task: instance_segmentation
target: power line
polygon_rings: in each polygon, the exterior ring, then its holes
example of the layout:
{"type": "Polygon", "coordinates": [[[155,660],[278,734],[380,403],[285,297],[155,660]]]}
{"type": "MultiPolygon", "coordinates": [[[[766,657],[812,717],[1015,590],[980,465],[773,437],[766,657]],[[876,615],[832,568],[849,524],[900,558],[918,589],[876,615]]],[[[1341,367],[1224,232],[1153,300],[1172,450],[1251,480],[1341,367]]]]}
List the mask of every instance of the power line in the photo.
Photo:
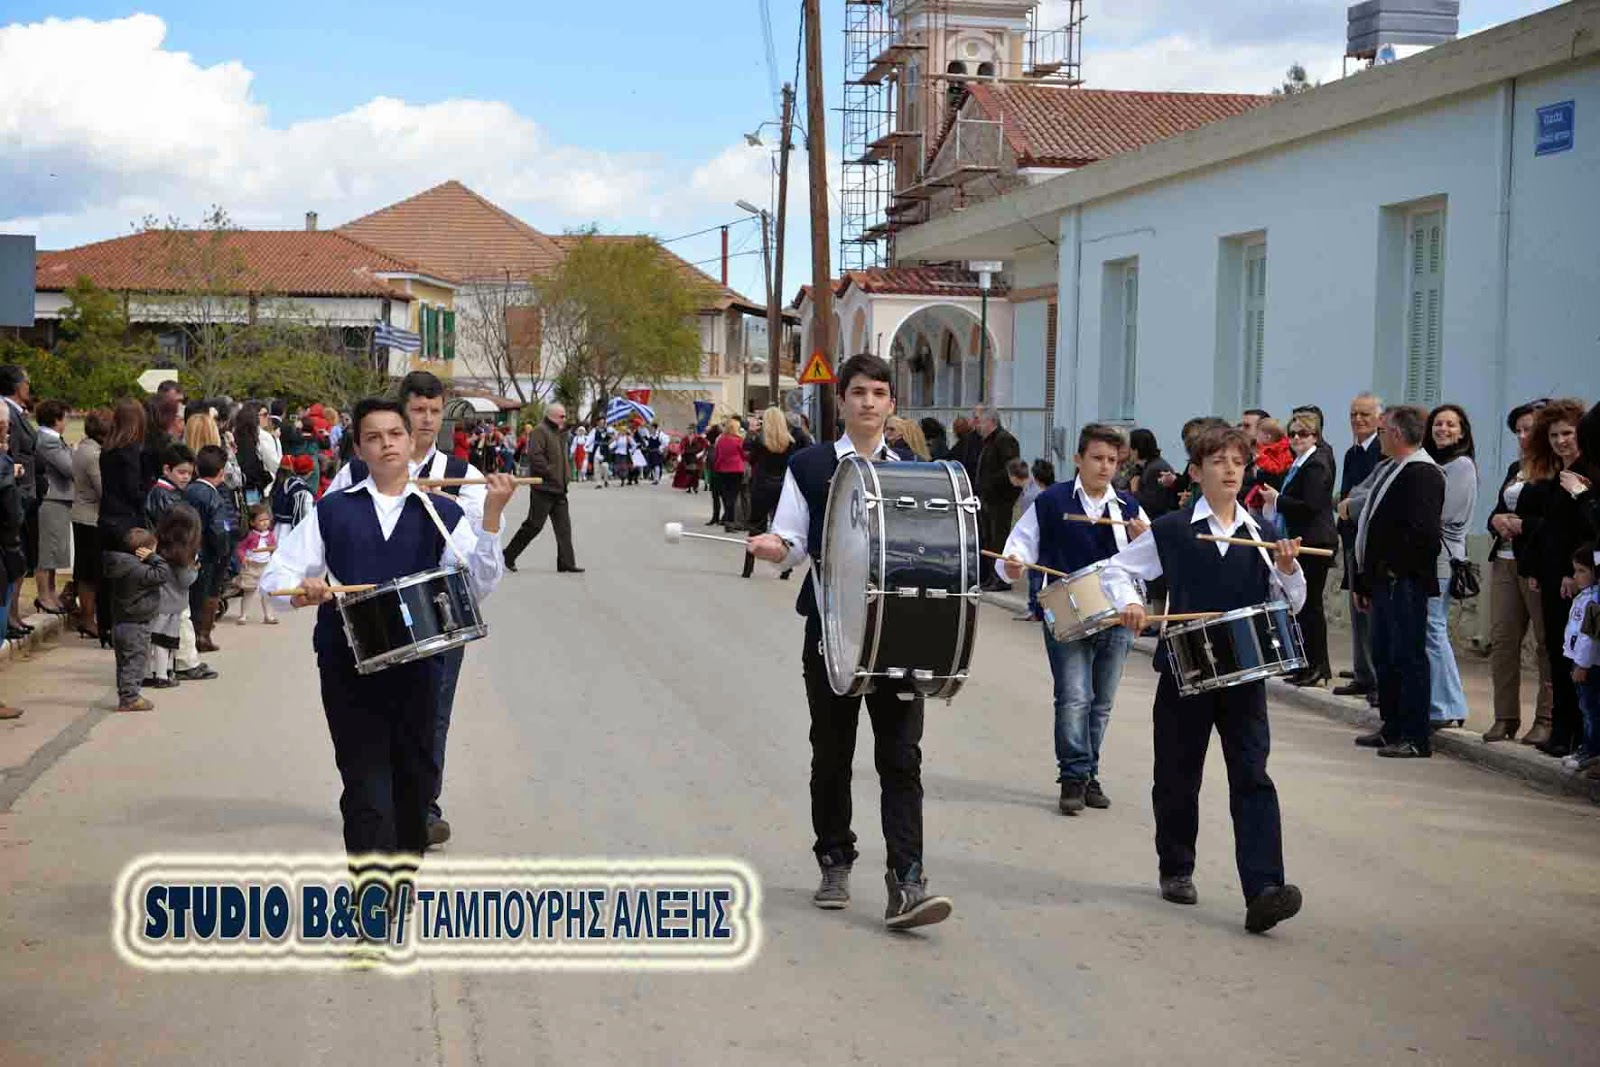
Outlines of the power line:
{"type": "Polygon", "coordinates": [[[775,102],[780,94],[777,66],[777,57],[772,28],[770,0],[760,0],[759,9],[762,26],[765,59],[771,91],[775,102]]]}
{"type": "MultiPolygon", "coordinates": [[[[753,249],[746,251],[731,253],[728,257],[730,260],[736,258],[753,255],[760,255],[760,249],[753,249]]],[[[695,266],[700,266],[713,263],[720,263],[722,257],[719,255],[706,259],[692,262],[690,265],[695,266]]]]}
{"type": "Polygon", "coordinates": [[[704,229],[685,234],[669,239],[659,240],[658,243],[665,245],[673,243],[709,233],[744,222],[752,221],[758,216],[744,215],[729,222],[713,225],[704,229]]]}

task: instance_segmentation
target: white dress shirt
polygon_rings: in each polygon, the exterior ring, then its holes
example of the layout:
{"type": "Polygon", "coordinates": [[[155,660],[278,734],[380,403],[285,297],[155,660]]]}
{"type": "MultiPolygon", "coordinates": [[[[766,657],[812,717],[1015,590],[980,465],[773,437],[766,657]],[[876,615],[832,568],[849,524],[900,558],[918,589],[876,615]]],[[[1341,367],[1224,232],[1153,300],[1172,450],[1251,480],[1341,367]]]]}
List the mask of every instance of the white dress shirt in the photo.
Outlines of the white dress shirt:
{"type": "MultiPolygon", "coordinates": [[[[330,584],[339,584],[340,579],[328,571],[320,525],[313,517],[311,521],[300,522],[279,544],[267,569],[260,579],[260,588],[267,591],[296,588],[305,577],[325,577],[330,584]]],[[[480,522],[474,522],[463,507],[463,515],[453,528],[439,562],[440,566],[466,565],[479,600],[487,598],[503,574],[503,561],[498,532],[491,533],[483,530],[480,522]]],[[[396,497],[380,493],[370,476],[361,482],[345,488],[342,492],[351,493],[367,490],[385,541],[390,538],[400,518],[407,497],[424,495],[414,483],[408,483],[404,492],[396,497]]],[[[276,606],[289,608],[289,597],[276,597],[276,606]]]]}
{"type": "MultiPolygon", "coordinates": [[[[789,553],[779,565],[782,569],[791,569],[807,558],[810,514],[808,504],[791,472],[786,471],[782,493],[769,529],[789,545],[789,553]]],[[[888,448],[881,434],[872,450],[872,459],[879,461],[895,461],[899,458],[888,448]]],[[[857,453],[847,434],[834,443],[836,457],[840,460],[857,453]]]]}
{"type": "MultiPolygon", "coordinates": [[[[1297,455],[1288,471],[1286,471],[1280,486],[1280,495],[1282,487],[1287,485],[1291,478],[1317,451],[1314,445],[1304,452],[1297,455]]],[[[1266,519],[1275,521],[1277,516],[1277,495],[1270,496],[1261,511],[1266,519]]]]}
{"type": "MultiPolygon", "coordinates": [[[[1030,505],[1024,512],[1008,537],[1002,554],[1029,564],[1037,564],[1040,535],[1036,507],[1030,505]]],[[[1086,516],[1093,518],[1121,518],[1122,511],[1111,512],[1118,501],[1114,488],[1108,484],[1100,497],[1090,496],[1079,477],[1074,477],[1073,490],[1086,516]]],[[[1118,525],[1110,527],[1119,553],[1128,546],[1127,527],[1118,525]]],[[[995,560],[995,571],[1003,582],[1013,581],[1006,572],[1004,560],[995,560]]],[[[1141,506],[1136,518],[1148,523],[1148,519],[1141,506]]]]}
{"type": "MultiPolygon", "coordinates": [[[[1163,570],[1152,529],[1146,532],[1115,556],[1103,573],[1106,593],[1120,611],[1140,600],[1133,580],[1151,581],[1162,576],[1163,570]]],[[[1304,572],[1296,559],[1293,573],[1285,574],[1278,570],[1266,549],[1252,549],[1220,542],[1215,544],[1221,557],[1231,551],[1256,551],[1267,562],[1270,573],[1293,611],[1298,613],[1304,605],[1307,590],[1304,572]]],[[[1235,504],[1234,526],[1225,528],[1202,494],[1195,504],[1191,521],[1206,520],[1211,534],[1218,537],[1234,536],[1262,540],[1259,528],[1244,506],[1235,504]]]]}
{"type": "MultiPolygon", "coordinates": [[[[459,486],[459,494],[454,497],[477,528],[481,529],[487,490],[487,484],[459,486]]],[[[411,478],[443,478],[448,457],[433,446],[420,462],[408,460],[408,470],[411,478]]],[[[345,464],[330,483],[326,493],[347,490],[353,485],[350,464],[345,464]]],[[[485,475],[469,462],[464,477],[482,480],[485,475]]]]}

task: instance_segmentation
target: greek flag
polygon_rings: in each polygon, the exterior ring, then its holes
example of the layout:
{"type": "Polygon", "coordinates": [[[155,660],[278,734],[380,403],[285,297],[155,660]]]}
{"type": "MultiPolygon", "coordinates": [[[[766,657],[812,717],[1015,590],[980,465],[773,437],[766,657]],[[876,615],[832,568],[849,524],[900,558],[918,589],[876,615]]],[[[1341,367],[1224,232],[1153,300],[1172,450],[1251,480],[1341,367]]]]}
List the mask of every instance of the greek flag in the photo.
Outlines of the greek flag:
{"type": "Polygon", "coordinates": [[[614,397],[609,401],[605,414],[605,421],[609,425],[638,418],[648,423],[655,421],[655,414],[651,408],[635,401],[620,397],[614,397]]]}
{"type": "Polygon", "coordinates": [[[380,322],[374,330],[373,341],[375,345],[393,348],[406,352],[418,352],[422,346],[421,334],[380,322]]]}

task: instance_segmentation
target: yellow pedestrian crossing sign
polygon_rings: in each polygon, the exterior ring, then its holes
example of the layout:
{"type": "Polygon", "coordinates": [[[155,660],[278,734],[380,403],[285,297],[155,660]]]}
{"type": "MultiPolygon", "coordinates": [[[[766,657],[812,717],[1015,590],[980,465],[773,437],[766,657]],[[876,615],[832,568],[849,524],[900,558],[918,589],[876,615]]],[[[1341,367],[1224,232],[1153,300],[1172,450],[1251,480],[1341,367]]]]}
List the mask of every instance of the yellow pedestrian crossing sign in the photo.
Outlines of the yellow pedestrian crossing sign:
{"type": "Polygon", "coordinates": [[[828,384],[835,382],[835,377],[821,350],[813,353],[798,379],[800,384],[828,384]]]}

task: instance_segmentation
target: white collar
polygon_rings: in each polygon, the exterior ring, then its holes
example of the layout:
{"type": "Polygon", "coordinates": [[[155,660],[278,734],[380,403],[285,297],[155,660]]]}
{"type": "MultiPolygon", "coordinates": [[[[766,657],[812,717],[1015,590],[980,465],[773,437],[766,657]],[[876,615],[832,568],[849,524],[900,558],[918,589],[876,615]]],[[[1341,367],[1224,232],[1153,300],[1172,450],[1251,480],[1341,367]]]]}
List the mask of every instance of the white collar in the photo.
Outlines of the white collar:
{"type": "Polygon", "coordinates": [[[1116,489],[1108,482],[1103,496],[1096,498],[1089,495],[1081,480],[1081,476],[1075,476],[1073,486],[1074,494],[1087,503],[1093,503],[1103,509],[1117,499],[1116,489]]]}
{"type": "Polygon", "coordinates": [[[1375,432],[1359,442],[1358,443],[1362,449],[1369,449],[1378,436],[1378,431],[1373,431],[1375,432]]]}
{"type": "Polygon", "coordinates": [[[51,438],[60,438],[60,433],[52,428],[41,426],[38,429],[41,436],[47,436],[51,438]]]}
{"type": "MultiPolygon", "coordinates": [[[[843,434],[835,441],[834,446],[836,457],[841,460],[848,456],[857,454],[848,434],[843,434]]],[[[892,450],[888,448],[884,437],[880,434],[873,448],[872,456],[883,456],[885,460],[896,461],[898,457],[892,450]]]]}
{"type": "Polygon", "coordinates": [[[1294,461],[1291,466],[1291,470],[1297,469],[1316,453],[1317,448],[1314,444],[1313,447],[1309,449],[1304,453],[1296,456],[1294,461]]]}
{"type": "Polygon", "coordinates": [[[390,500],[399,499],[412,495],[421,495],[420,491],[414,482],[408,481],[402,493],[397,497],[383,493],[377,488],[373,478],[370,474],[361,481],[350,486],[343,491],[347,493],[354,493],[360,490],[367,490],[371,496],[390,500]]]}
{"type": "MultiPolygon", "coordinates": [[[[1204,495],[1200,495],[1197,499],[1193,513],[1193,521],[1197,522],[1217,518],[1218,527],[1223,525],[1221,519],[1216,516],[1204,495]]],[[[1248,510],[1242,504],[1236,503],[1235,508],[1235,517],[1236,523],[1241,522],[1249,528],[1254,536],[1258,533],[1257,528],[1248,510]]]]}

